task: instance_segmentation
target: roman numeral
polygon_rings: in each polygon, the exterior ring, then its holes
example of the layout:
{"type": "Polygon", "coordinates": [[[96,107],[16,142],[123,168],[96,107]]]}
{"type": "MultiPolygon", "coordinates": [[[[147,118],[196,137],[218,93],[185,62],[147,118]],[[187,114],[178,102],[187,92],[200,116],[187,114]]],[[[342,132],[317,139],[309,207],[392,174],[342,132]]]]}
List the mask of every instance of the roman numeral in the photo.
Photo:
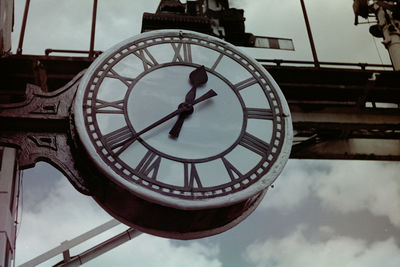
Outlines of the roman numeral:
{"type": "Polygon", "coordinates": [[[273,119],[273,115],[272,110],[268,109],[252,108],[246,108],[248,120],[249,119],[258,119],[267,120],[271,120],[273,119]]]}
{"type": "Polygon", "coordinates": [[[158,63],[151,53],[145,48],[144,48],[142,49],[141,49],[134,51],[134,53],[138,58],[142,60],[143,66],[145,71],[157,65],[158,65],[158,63]]]}
{"type": "Polygon", "coordinates": [[[242,175],[239,170],[232,165],[225,157],[222,157],[222,160],[225,167],[232,181],[241,177],[242,175]]]}
{"type": "Polygon", "coordinates": [[[189,190],[193,190],[193,189],[195,186],[195,181],[197,185],[197,188],[201,188],[203,187],[197,171],[194,163],[189,164],[185,163],[184,166],[184,187],[189,190]]]}
{"type": "Polygon", "coordinates": [[[151,178],[155,180],[157,176],[160,167],[161,161],[161,157],[157,155],[153,152],[149,150],[145,155],[138,165],[135,170],[139,173],[151,178]],[[148,175],[151,174],[151,177],[148,175]]]}
{"type": "Polygon", "coordinates": [[[235,91],[239,91],[251,86],[257,83],[257,80],[253,77],[250,78],[245,80],[244,80],[234,85],[234,88],[237,90],[235,91]]]}
{"type": "Polygon", "coordinates": [[[254,136],[246,132],[240,141],[239,144],[248,149],[264,157],[266,156],[269,149],[269,144],[254,136]]]}
{"type": "Polygon", "coordinates": [[[94,108],[96,113],[118,114],[123,114],[124,112],[124,100],[120,100],[111,102],[104,101],[99,99],[96,99],[95,105],[94,108]]]}
{"type": "Polygon", "coordinates": [[[211,68],[211,70],[215,70],[220,62],[224,55],[222,54],[221,53],[211,68]]]}
{"type": "Polygon", "coordinates": [[[114,151],[116,155],[118,156],[136,140],[135,136],[129,128],[130,127],[126,126],[122,128],[121,128],[103,136],[104,142],[108,148],[114,151]],[[114,150],[118,149],[116,152],[114,150]]]}
{"type": "Polygon", "coordinates": [[[133,83],[135,82],[135,79],[126,77],[120,75],[115,71],[112,68],[106,75],[105,77],[116,79],[120,81],[126,85],[128,87],[133,83]]]}
{"type": "Polygon", "coordinates": [[[175,53],[173,58],[172,62],[182,62],[191,63],[192,61],[192,55],[191,48],[190,44],[184,43],[171,43],[172,46],[175,53]],[[181,52],[182,50],[182,54],[181,56],[181,52]],[[183,58],[182,56],[183,54],[183,58]]]}

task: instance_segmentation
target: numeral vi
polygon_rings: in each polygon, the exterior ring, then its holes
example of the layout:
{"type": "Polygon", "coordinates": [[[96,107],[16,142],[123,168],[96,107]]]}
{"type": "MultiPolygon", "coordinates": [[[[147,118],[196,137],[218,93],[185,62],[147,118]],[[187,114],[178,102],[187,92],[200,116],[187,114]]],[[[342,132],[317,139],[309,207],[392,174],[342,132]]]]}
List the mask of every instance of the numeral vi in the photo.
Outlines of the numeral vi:
{"type": "Polygon", "coordinates": [[[194,163],[190,164],[185,163],[184,166],[184,187],[189,190],[193,190],[195,187],[200,188],[202,188],[203,187],[199,176],[194,163]],[[196,187],[195,185],[196,183],[196,187]]]}

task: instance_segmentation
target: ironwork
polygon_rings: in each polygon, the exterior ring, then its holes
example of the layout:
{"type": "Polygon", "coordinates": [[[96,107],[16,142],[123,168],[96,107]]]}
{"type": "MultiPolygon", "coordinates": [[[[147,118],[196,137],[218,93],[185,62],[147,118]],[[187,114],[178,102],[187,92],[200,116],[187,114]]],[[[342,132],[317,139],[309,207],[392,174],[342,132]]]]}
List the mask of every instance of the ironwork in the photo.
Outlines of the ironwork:
{"type": "MultiPolygon", "coordinates": [[[[331,131],[330,138],[341,129],[345,132],[347,126],[343,124],[336,124],[335,128],[330,128],[324,121],[324,113],[315,111],[334,105],[338,107],[348,107],[349,104],[359,109],[353,111],[345,110],[341,113],[351,112],[367,118],[374,113],[381,114],[382,118],[389,116],[398,116],[398,110],[396,105],[400,100],[399,73],[385,70],[392,67],[391,65],[333,62],[320,62],[321,68],[313,68],[314,63],[310,61],[280,60],[274,59],[257,59],[272,75],[282,90],[291,107],[293,103],[297,103],[309,114],[316,114],[320,116],[317,124],[324,128],[324,133],[331,131]],[[383,108],[381,103],[395,108],[383,108]]],[[[34,56],[24,55],[22,56],[10,56],[0,60],[1,79],[0,88],[0,102],[19,102],[25,99],[25,83],[35,84],[50,91],[54,91],[69,81],[78,73],[89,66],[92,60],[84,57],[34,56]],[[40,65],[40,68],[32,67],[40,65]],[[59,68],[62,64],[63,68],[59,68]]],[[[377,150],[381,142],[395,142],[396,140],[391,133],[396,130],[397,124],[387,124],[385,130],[381,131],[380,137],[371,139],[371,135],[365,136],[375,146],[368,145],[371,150],[354,153],[348,150],[341,150],[334,154],[330,153],[328,148],[324,149],[317,146],[312,154],[292,153],[291,157],[304,158],[359,159],[386,160],[399,160],[400,154],[383,148],[396,147],[394,143],[390,146],[383,146],[377,150]]],[[[341,140],[337,147],[346,140],[345,135],[338,134],[336,139],[341,140]]],[[[297,122],[294,126],[295,132],[299,131],[297,122]]],[[[320,144],[327,139],[318,139],[320,144]]],[[[371,122],[367,128],[374,128],[371,122]]],[[[357,124],[353,124],[352,129],[356,129],[357,124]]]]}
{"type": "Polygon", "coordinates": [[[70,110],[74,96],[81,78],[84,72],[84,70],[66,85],[58,90],[48,93],[43,92],[40,87],[31,84],[27,86],[26,99],[24,102],[0,105],[0,144],[11,145],[21,150],[17,157],[17,161],[22,169],[33,167],[37,161],[45,161],[57,168],[67,177],[77,190],[85,194],[89,194],[83,178],[76,168],[72,155],[71,146],[71,139],[69,130],[70,126],[70,110]]]}
{"type": "Polygon", "coordinates": [[[142,32],[164,29],[184,29],[203,33],[220,38],[237,46],[254,47],[261,48],[294,50],[293,41],[290,39],[259,36],[254,35],[245,31],[245,24],[244,9],[230,8],[229,1],[205,0],[188,1],[182,4],[179,0],[161,0],[155,13],[144,12],[142,19],[142,32]]]}

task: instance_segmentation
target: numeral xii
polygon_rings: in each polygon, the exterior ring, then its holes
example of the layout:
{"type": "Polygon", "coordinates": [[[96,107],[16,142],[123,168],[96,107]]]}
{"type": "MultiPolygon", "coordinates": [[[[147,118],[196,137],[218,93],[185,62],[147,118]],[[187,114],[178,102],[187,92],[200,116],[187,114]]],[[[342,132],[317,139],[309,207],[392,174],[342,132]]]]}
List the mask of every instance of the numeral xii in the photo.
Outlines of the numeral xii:
{"type": "Polygon", "coordinates": [[[175,53],[173,58],[172,62],[184,62],[191,63],[192,61],[192,55],[191,48],[190,44],[184,43],[171,43],[172,46],[175,53]],[[181,52],[182,50],[182,54],[181,56],[181,52]],[[182,56],[183,54],[183,58],[182,56]]]}

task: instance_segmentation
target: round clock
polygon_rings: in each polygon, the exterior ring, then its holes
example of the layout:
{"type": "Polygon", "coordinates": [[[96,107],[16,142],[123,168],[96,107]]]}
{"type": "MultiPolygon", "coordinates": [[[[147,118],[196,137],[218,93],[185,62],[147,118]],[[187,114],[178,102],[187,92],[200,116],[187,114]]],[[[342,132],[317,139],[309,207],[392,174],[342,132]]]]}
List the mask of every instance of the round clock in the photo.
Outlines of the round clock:
{"type": "Polygon", "coordinates": [[[201,237],[221,232],[240,222],[258,205],[267,189],[279,175],[289,157],[292,139],[292,130],[289,108],[278,86],[262,66],[230,44],[210,36],[188,31],[172,30],[163,30],[145,33],[127,40],[111,48],[95,60],[81,80],[73,108],[76,132],[84,155],[91,160],[83,167],[94,198],[110,213],[122,221],[148,233],[181,239],[201,237]]]}

